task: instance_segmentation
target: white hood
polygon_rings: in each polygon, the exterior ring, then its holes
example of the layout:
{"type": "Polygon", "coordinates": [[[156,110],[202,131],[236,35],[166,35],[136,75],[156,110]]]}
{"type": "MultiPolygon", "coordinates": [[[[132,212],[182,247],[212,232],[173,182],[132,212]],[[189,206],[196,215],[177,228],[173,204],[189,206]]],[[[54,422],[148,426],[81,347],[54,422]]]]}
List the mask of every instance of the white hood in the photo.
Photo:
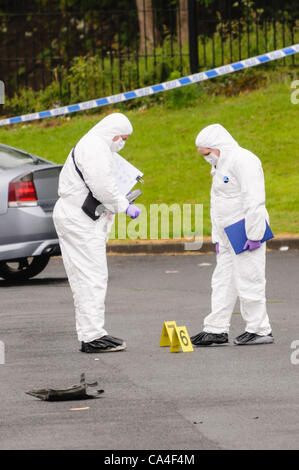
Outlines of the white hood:
{"type": "Polygon", "coordinates": [[[111,147],[114,136],[125,135],[131,135],[133,131],[133,128],[128,118],[124,114],[118,113],[112,113],[104,118],[89,131],[88,134],[96,135],[106,142],[109,147],[111,147]]]}
{"type": "Polygon", "coordinates": [[[220,124],[213,124],[206,127],[198,134],[196,138],[195,143],[197,147],[201,147],[219,149],[221,153],[227,151],[235,150],[239,145],[226,129],[220,124]]]}

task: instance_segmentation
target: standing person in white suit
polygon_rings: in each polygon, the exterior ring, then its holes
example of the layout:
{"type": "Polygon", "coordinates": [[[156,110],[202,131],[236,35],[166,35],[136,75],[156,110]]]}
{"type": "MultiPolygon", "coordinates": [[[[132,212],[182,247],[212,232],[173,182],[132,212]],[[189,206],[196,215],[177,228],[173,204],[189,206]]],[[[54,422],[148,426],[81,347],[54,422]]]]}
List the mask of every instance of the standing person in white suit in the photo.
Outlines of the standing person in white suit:
{"type": "Polygon", "coordinates": [[[73,157],[71,152],[68,157],[60,175],[58,192],[60,197],[55,206],[53,217],[59,240],[64,264],[73,295],[76,315],[76,326],[78,338],[81,343],[81,351],[87,353],[113,352],[126,349],[126,345],[123,340],[109,335],[104,327],[105,319],[105,301],[108,277],[106,253],[106,244],[109,232],[113,223],[115,213],[125,212],[132,218],[139,217],[140,211],[137,206],[130,205],[126,197],[121,195],[117,187],[113,152],[119,152],[124,146],[126,141],[133,131],[131,123],[124,114],[114,113],[104,118],[85,135],[75,146],[73,157]],[[81,208],[90,190],[93,197],[102,203],[106,210],[96,221],[90,218],[81,208]]]}
{"type": "Polygon", "coordinates": [[[266,222],[269,218],[265,205],[265,198],[264,177],[261,163],[257,156],[245,149],[241,148],[225,128],[219,124],[213,124],[203,129],[198,135],[195,142],[198,150],[212,166],[211,210],[212,232],[212,241],[216,244],[217,264],[212,277],[212,284],[211,313],[205,317],[203,331],[191,338],[192,343],[196,346],[208,346],[214,344],[227,344],[231,317],[237,298],[240,298],[241,314],[245,323],[245,332],[236,338],[234,344],[239,345],[270,344],[274,342],[266,308],[265,287],[266,283],[265,274],[265,263],[266,243],[261,243],[266,229],[266,222]],[[236,222],[245,218],[245,228],[248,239],[244,247],[248,250],[236,255],[223,228],[236,222]]]}

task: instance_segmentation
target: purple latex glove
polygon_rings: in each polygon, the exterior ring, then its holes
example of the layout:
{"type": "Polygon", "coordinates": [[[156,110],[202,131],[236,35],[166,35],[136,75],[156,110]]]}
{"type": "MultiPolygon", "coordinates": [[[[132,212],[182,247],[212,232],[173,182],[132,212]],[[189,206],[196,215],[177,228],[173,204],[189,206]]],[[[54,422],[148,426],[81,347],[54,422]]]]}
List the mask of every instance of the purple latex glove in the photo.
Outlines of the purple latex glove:
{"type": "Polygon", "coordinates": [[[127,215],[131,217],[131,219],[135,219],[136,218],[140,215],[141,211],[138,207],[132,204],[130,204],[127,209],[126,212],[127,215]]]}
{"type": "Polygon", "coordinates": [[[261,244],[262,244],[261,241],[255,241],[247,240],[243,248],[243,250],[245,250],[249,249],[249,251],[253,251],[259,248],[260,248],[261,244]]]}
{"type": "Polygon", "coordinates": [[[215,247],[216,255],[220,254],[219,253],[219,243],[217,242],[215,247]]]}

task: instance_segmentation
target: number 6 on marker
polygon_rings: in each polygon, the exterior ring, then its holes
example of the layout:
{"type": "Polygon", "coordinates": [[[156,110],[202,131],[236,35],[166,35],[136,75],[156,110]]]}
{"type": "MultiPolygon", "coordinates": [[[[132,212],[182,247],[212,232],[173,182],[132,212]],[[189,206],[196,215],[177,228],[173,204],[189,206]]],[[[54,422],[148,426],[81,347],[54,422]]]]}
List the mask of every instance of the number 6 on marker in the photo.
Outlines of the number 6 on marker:
{"type": "Polygon", "coordinates": [[[188,346],[190,344],[190,340],[189,337],[185,336],[185,332],[184,329],[181,329],[179,334],[181,339],[181,342],[186,346],[188,346]]]}
{"type": "Polygon", "coordinates": [[[172,339],[171,345],[170,352],[179,352],[182,347],[182,352],[192,352],[193,348],[189,335],[185,326],[176,326],[175,329],[172,339]]]}

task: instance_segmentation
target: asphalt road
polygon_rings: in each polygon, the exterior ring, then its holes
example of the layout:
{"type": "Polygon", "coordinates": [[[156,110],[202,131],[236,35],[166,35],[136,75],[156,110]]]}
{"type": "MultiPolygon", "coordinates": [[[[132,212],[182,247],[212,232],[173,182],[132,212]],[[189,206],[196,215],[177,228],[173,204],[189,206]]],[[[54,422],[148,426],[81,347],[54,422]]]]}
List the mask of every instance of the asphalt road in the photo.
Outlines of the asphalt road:
{"type": "Polygon", "coordinates": [[[36,278],[20,286],[11,286],[0,279],[0,340],[6,344],[6,363],[0,366],[1,399],[0,404],[0,449],[160,449],[172,450],[205,449],[297,449],[299,440],[299,366],[291,363],[291,343],[299,338],[299,251],[268,252],[267,277],[268,309],[276,344],[259,346],[241,347],[233,346],[233,338],[243,331],[243,322],[237,304],[232,320],[229,346],[200,348],[190,353],[170,353],[169,348],[159,348],[159,342],[164,320],[176,320],[178,325],[186,325],[190,335],[199,332],[204,314],[209,313],[210,279],[215,263],[215,255],[155,256],[109,256],[110,279],[107,300],[107,325],[109,333],[125,338],[129,349],[124,352],[96,355],[80,354],[75,331],[72,299],[61,259],[53,259],[46,270],[36,278]],[[25,394],[29,389],[66,387],[79,383],[81,372],[85,372],[88,381],[98,380],[105,392],[100,399],[57,403],[44,402],[25,394]],[[75,411],[69,409],[83,407],[90,409],[75,411]]]}

